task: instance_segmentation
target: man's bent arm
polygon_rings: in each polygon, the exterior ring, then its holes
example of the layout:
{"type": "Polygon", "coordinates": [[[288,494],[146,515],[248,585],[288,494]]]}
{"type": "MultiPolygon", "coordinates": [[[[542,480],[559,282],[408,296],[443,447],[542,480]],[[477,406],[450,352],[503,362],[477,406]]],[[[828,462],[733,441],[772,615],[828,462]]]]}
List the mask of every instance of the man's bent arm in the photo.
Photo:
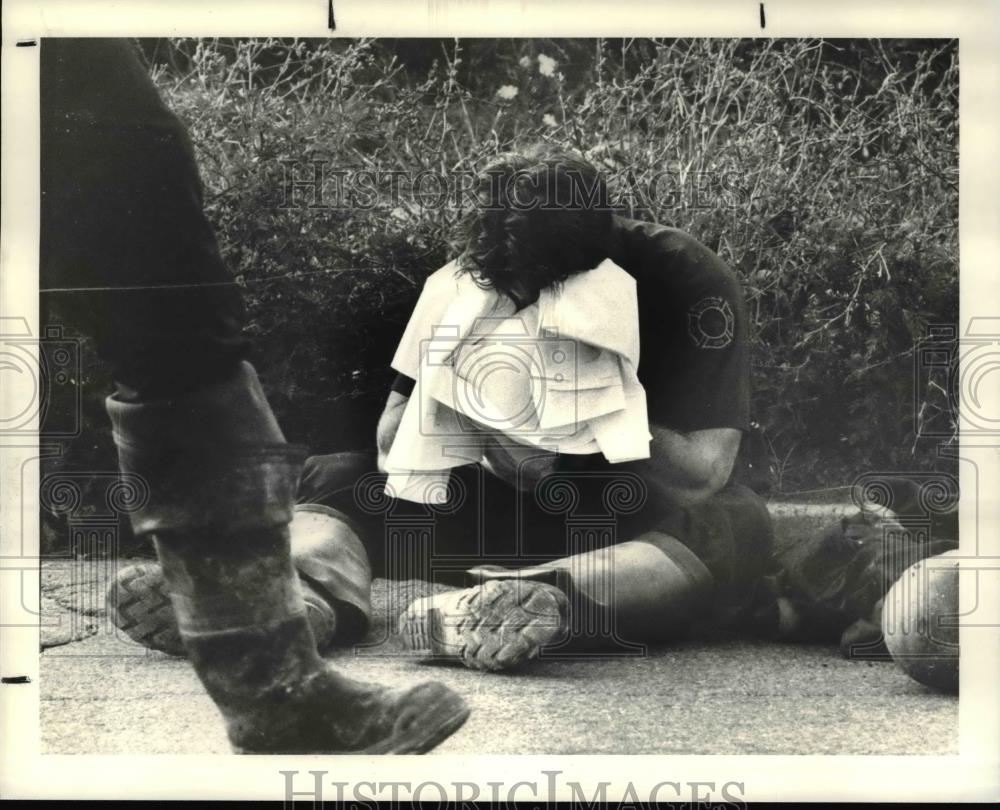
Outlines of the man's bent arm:
{"type": "Polygon", "coordinates": [[[728,481],[736,459],[742,432],[734,428],[714,428],[683,433],[651,424],[650,431],[653,435],[650,447],[650,458],[625,464],[642,475],[653,491],[649,494],[655,497],[666,498],[681,506],[692,505],[706,500],[723,488],[728,481]]]}
{"type": "Polygon", "coordinates": [[[376,438],[378,453],[378,469],[385,473],[385,463],[403,416],[404,411],[409,398],[396,390],[392,390],[389,394],[385,407],[377,425],[376,438]]]}
{"type": "MultiPolygon", "coordinates": [[[[734,428],[715,428],[682,433],[650,423],[650,432],[654,435],[650,445],[650,458],[624,464],[643,476],[652,488],[654,497],[666,498],[679,505],[690,505],[706,500],[724,487],[728,481],[739,449],[741,432],[734,428]]],[[[409,398],[398,391],[391,390],[377,427],[378,469],[384,472],[387,457],[400,424],[409,398]]]]}

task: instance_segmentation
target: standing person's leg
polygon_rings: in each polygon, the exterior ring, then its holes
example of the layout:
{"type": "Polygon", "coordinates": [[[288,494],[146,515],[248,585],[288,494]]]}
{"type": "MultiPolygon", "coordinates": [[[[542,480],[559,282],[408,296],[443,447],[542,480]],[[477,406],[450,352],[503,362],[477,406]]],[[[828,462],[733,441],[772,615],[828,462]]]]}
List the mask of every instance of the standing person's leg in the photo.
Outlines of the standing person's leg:
{"type": "Polygon", "coordinates": [[[319,657],[290,555],[288,529],[303,453],[286,443],[245,354],[241,301],[221,261],[211,229],[202,211],[200,183],[187,133],[161,101],[129,44],[123,41],[46,40],[42,48],[42,287],[81,288],[62,309],[96,339],[99,352],[112,364],[118,391],[107,400],[123,470],[145,477],[151,491],[148,503],[133,516],[136,533],[152,536],[171,595],[182,638],[201,681],[224,716],[234,749],[247,752],[417,752],[429,749],[460,726],[468,712],[462,699],[434,682],[396,691],[344,678],[319,657]]]}

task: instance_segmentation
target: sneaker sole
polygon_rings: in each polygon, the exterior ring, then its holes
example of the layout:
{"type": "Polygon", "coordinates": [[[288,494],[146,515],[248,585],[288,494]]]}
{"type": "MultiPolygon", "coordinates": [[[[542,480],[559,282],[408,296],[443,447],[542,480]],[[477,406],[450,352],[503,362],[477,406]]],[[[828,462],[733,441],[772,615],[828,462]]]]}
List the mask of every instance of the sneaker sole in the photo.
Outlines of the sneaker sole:
{"type": "MultiPolygon", "coordinates": [[[[145,647],[179,657],[187,657],[187,652],[180,635],[175,615],[161,567],[158,563],[133,565],[121,570],[106,593],[106,609],[113,624],[135,642],[145,647]]],[[[334,642],[336,629],[336,613],[324,603],[307,582],[302,581],[303,595],[309,622],[317,641],[318,649],[322,652],[334,642]]]]}
{"type": "Polygon", "coordinates": [[[108,589],[106,600],[108,614],[115,626],[135,642],[148,648],[184,658],[187,654],[179,633],[173,608],[160,567],[157,563],[132,565],[122,570],[108,589]]]}
{"type": "Polygon", "coordinates": [[[404,647],[426,659],[458,660],[471,669],[494,671],[515,667],[537,656],[542,648],[565,633],[568,601],[562,591],[548,584],[513,579],[490,581],[464,591],[423,598],[410,605],[399,618],[398,631],[404,647]]]}

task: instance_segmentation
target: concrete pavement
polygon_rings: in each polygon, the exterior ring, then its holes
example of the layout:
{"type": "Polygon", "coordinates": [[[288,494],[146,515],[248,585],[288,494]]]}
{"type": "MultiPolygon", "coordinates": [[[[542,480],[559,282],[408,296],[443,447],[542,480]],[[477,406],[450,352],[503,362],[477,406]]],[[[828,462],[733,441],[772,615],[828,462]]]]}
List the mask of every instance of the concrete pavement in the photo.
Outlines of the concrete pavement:
{"type": "MultiPolygon", "coordinates": [[[[394,642],[376,643],[386,626],[386,582],[376,582],[375,600],[380,610],[367,647],[336,652],[332,657],[346,674],[397,686],[428,678],[442,680],[468,698],[474,712],[464,728],[436,750],[441,753],[538,754],[545,753],[706,754],[955,754],[958,750],[958,699],[933,692],[911,680],[892,663],[847,661],[832,647],[741,641],[678,644],[650,650],[643,656],[540,661],[517,673],[483,674],[455,666],[420,664],[404,656],[394,642]]],[[[93,561],[44,563],[43,568],[43,647],[41,671],[41,727],[44,753],[204,754],[229,752],[220,720],[186,661],[145,650],[119,635],[103,616],[103,588],[114,567],[93,561]]],[[[787,542],[830,521],[831,509],[795,509],[796,520],[782,520],[779,542],[787,542]]],[[[430,587],[413,582],[411,596],[430,587]]]]}

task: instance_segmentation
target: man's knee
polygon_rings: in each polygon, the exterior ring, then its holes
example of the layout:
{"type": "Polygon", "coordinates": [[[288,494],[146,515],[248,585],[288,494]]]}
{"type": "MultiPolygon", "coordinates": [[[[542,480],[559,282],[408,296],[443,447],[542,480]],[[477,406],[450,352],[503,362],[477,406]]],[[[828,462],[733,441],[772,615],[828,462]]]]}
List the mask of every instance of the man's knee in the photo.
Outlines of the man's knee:
{"type": "Polygon", "coordinates": [[[355,641],[361,638],[367,630],[371,614],[370,592],[372,576],[372,568],[365,548],[346,515],[331,508],[315,504],[301,504],[295,508],[295,516],[290,526],[290,542],[293,562],[300,576],[318,593],[337,609],[337,636],[343,641],[355,641]]]}
{"type": "Polygon", "coordinates": [[[373,484],[384,483],[384,476],[378,481],[374,480],[378,473],[375,453],[345,452],[326,455],[310,456],[305,460],[297,497],[297,503],[315,503],[324,504],[343,511],[351,512],[356,488],[362,481],[373,484]]]}
{"type": "Polygon", "coordinates": [[[727,590],[737,588],[766,574],[772,566],[774,536],[772,521],[764,499],[745,486],[735,485],[727,488],[706,502],[690,508],[654,527],[676,537],[705,563],[720,585],[727,590]]]}

